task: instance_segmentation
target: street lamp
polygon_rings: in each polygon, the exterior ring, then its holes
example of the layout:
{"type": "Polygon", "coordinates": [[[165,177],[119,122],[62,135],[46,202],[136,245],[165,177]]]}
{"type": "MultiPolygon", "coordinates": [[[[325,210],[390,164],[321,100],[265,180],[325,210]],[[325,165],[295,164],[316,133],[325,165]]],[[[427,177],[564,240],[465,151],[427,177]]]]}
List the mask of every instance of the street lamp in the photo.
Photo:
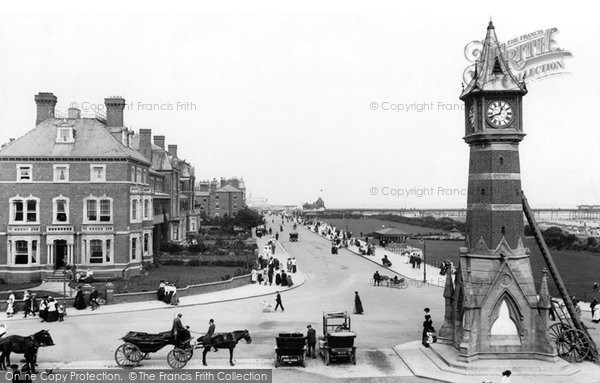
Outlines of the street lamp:
{"type": "Polygon", "coordinates": [[[423,250],[423,266],[424,264],[423,271],[423,283],[427,283],[426,272],[427,263],[426,262],[426,242],[424,237],[422,238],[423,250]]]}

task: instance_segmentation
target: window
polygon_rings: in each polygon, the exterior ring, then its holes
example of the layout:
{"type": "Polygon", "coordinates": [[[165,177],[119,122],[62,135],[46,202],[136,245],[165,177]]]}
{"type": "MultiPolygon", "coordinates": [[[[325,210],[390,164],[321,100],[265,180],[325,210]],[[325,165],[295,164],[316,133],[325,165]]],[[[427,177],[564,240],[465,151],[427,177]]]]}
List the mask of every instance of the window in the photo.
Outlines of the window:
{"type": "Polygon", "coordinates": [[[144,233],[144,239],[143,248],[144,254],[148,254],[149,253],[150,241],[150,234],[148,233],[144,233]]]}
{"type": "Polygon", "coordinates": [[[28,248],[28,242],[23,240],[17,240],[19,241],[15,241],[15,264],[28,264],[29,257],[28,248]]]}
{"type": "Polygon", "coordinates": [[[69,219],[69,199],[62,196],[57,197],[53,199],[53,212],[54,210],[53,219],[53,224],[62,223],[68,223],[69,219]]]}
{"type": "Polygon", "coordinates": [[[146,172],[147,171],[142,171],[142,181],[141,179],[142,184],[147,184],[146,179],[147,179],[146,172]]]}
{"type": "Polygon", "coordinates": [[[31,182],[32,180],[32,165],[25,165],[19,164],[21,165],[17,165],[17,181],[20,182],[31,182]]]}
{"type": "Polygon", "coordinates": [[[506,233],[506,231],[505,226],[502,226],[501,229],[501,235],[505,235],[506,233]]]}
{"type": "Polygon", "coordinates": [[[107,199],[101,199],[100,202],[100,221],[103,222],[109,222],[112,220],[111,217],[111,209],[112,201],[107,199]]]}
{"type": "Polygon", "coordinates": [[[103,244],[101,240],[91,240],[90,243],[90,258],[89,262],[92,263],[103,263],[103,244]]]}
{"type": "Polygon", "coordinates": [[[150,219],[151,214],[150,211],[150,202],[152,202],[148,199],[145,199],[144,202],[144,219],[150,219]]]}
{"type": "Polygon", "coordinates": [[[97,201],[95,200],[88,200],[87,203],[87,217],[88,221],[97,221],[97,201]]]}
{"type": "Polygon", "coordinates": [[[503,163],[503,157],[500,157],[499,160],[500,165],[503,165],[504,161],[503,163]]]}
{"type": "Polygon", "coordinates": [[[136,183],[142,183],[142,170],[141,168],[137,168],[136,183]]]}
{"type": "Polygon", "coordinates": [[[53,181],[56,182],[68,182],[69,180],[69,165],[64,165],[60,164],[62,165],[54,165],[53,181]]]}
{"type": "Polygon", "coordinates": [[[175,223],[173,225],[173,240],[178,240],[179,238],[179,224],[175,223]]]}
{"type": "Polygon", "coordinates": [[[485,195],[485,188],[482,188],[481,191],[481,195],[485,195]]]}
{"type": "Polygon", "coordinates": [[[110,262],[111,260],[111,241],[112,240],[108,239],[106,241],[106,262],[110,262]]]}
{"type": "Polygon", "coordinates": [[[22,223],[20,224],[31,223],[38,223],[39,211],[39,199],[31,196],[26,198],[14,197],[10,199],[9,213],[11,218],[10,223],[13,224],[22,223]]]}
{"type": "Polygon", "coordinates": [[[131,237],[131,260],[136,260],[137,258],[137,242],[138,238],[137,237],[133,237],[132,239],[131,237]]]}
{"type": "Polygon", "coordinates": [[[131,166],[131,178],[130,176],[131,182],[135,182],[136,170],[135,166],[131,166]]]}
{"type": "Polygon", "coordinates": [[[138,219],[138,200],[134,199],[133,201],[132,199],[132,209],[131,220],[133,221],[137,221],[138,219]]]}
{"type": "Polygon", "coordinates": [[[105,197],[101,198],[89,197],[84,199],[84,218],[85,216],[84,224],[95,223],[108,223],[112,222],[112,198],[105,197]]]}
{"type": "Polygon", "coordinates": [[[106,165],[90,165],[90,182],[106,182],[106,165]]]}
{"type": "Polygon", "coordinates": [[[57,133],[56,142],[59,143],[70,143],[74,142],[74,131],[72,127],[66,127],[62,126],[64,127],[58,127],[57,129],[57,133]]]}
{"type": "Polygon", "coordinates": [[[234,194],[233,197],[235,199],[237,199],[238,195],[237,197],[237,194],[234,194]]]}

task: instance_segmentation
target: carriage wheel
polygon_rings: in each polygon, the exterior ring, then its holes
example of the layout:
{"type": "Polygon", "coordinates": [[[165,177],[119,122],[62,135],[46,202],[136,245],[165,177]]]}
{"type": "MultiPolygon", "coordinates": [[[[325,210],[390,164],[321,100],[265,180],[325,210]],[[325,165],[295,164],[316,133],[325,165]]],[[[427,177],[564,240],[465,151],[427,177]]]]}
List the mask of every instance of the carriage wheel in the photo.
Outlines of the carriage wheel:
{"type": "Polygon", "coordinates": [[[558,354],[560,357],[570,362],[582,362],[589,352],[590,348],[589,340],[583,332],[577,329],[570,328],[564,331],[559,337],[556,342],[558,354]]]}
{"type": "Polygon", "coordinates": [[[556,323],[551,326],[550,327],[548,331],[549,332],[549,336],[551,340],[554,344],[557,344],[558,339],[562,333],[570,328],[568,325],[561,323],[556,323]]]}
{"type": "Polygon", "coordinates": [[[188,356],[189,355],[188,351],[178,347],[174,347],[168,354],[167,357],[167,361],[170,367],[174,369],[180,369],[184,367],[187,363],[189,359],[188,356]]]}
{"type": "Polygon", "coordinates": [[[126,342],[121,345],[116,349],[115,354],[115,360],[119,366],[124,367],[133,367],[138,365],[141,361],[143,357],[144,353],[141,352],[138,347],[133,344],[126,342]]]}
{"type": "Polygon", "coordinates": [[[326,350],[325,353],[325,363],[328,367],[330,364],[330,354],[329,350],[326,350]]]}

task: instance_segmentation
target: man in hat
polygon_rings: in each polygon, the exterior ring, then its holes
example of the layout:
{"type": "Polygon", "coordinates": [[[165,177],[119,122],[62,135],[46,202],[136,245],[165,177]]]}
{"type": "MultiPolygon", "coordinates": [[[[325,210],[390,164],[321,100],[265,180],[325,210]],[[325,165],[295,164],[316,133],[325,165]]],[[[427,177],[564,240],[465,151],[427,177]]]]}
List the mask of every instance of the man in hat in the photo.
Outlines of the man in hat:
{"type": "Polygon", "coordinates": [[[308,325],[307,326],[307,346],[308,344],[307,356],[312,356],[312,358],[316,358],[315,348],[316,344],[316,333],[315,328],[314,330],[310,324],[308,325]]]}
{"type": "Polygon", "coordinates": [[[176,318],[174,318],[171,333],[176,343],[178,341],[178,337],[183,330],[185,330],[185,329],[181,321],[182,315],[181,313],[178,313],[176,318]]]}

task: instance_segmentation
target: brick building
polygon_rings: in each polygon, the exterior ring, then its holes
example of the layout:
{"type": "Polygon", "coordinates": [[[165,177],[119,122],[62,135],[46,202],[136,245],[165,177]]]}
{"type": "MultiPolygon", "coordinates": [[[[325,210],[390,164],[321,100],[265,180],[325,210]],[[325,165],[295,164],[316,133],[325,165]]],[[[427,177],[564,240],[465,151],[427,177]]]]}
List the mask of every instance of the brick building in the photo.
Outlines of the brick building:
{"type": "Polygon", "coordinates": [[[216,178],[211,181],[200,181],[197,186],[195,194],[195,207],[203,216],[210,217],[220,217],[233,216],[246,206],[246,188],[243,178],[234,177],[229,179],[222,178],[218,182],[216,178]]]}
{"type": "Polygon", "coordinates": [[[151,129],[141,129],[137,135],[124,126],[123,112],[126,100],[119,97],[105,99],[106,116],[83,117],[78,109],[69,109],[68,118],[55,118],[56,97],[51,93],[39,93],[35,98],[37,109],[36,128],[0,148],[0,203],[5,203],[5,209],[0,209],[0,277],[9,283],[41,280],[67,264],[75,265],[79,269],[92,269],[97,276],[130,276],[140,272],[144,262],[150,262],[161,240],[177,240],[184,237],[189,214],[182,214],[182,209],[189,209],[190,202],[182,203],[182,187],[193,181],[193,167],[177,158],[176,145],[169,145],[169,151],[164,151],[164,136],[155,136],[155,145],[151,141],[151,129]]]}

